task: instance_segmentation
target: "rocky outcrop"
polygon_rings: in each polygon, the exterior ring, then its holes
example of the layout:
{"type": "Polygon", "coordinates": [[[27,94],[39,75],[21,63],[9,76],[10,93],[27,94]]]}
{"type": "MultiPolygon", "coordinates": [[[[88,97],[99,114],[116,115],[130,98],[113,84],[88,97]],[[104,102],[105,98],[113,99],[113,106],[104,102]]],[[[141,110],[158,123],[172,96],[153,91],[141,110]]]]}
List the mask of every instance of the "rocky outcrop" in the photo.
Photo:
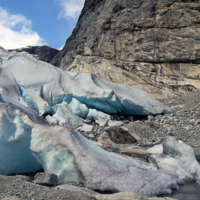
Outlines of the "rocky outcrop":
{"type": "Polygon", "coordinates": [[[59,50],[56,49],[48,46],[28,46],[28,47],[17,49],[10,49],[7,51],[11,52],[15,51],[16,52],[27,52],[42,61],[44,61],[50,63],[55,56],[59,53],[59,50]]]}
{"type": "Polygon", "coordinates": [[[80,72],[91,72],[107,80],[132,86],[148,91],[155,99],[162,99],[167,97],[200,89],[200,79],[199,81],[200,68],[200,2],[196,1],[182,0],[137,0],[133,1],[127,0],[86,0],[85,4],[76,27],[61,52],[57,54],[52,61],[53,64],[67,70],[80,72]]]}

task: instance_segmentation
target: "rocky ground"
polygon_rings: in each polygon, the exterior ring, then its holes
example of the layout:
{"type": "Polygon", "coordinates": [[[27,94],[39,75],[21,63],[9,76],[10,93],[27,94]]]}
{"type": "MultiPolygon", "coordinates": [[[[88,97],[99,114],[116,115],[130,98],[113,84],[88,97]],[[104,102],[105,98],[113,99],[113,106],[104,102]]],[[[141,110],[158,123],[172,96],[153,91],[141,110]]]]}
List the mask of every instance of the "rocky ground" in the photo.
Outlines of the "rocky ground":
{"type": "Polygon", "coordinates": [[[191,146],[192,146],[195,152],[197,160],[200,161],[200,136],[199,132],[200,126],[200,104],[199,100],[200,96],[200,91],[197,91],[186,94],[177,97],[177,96],[164,100],[163,102],[171,107],[173,112],[162,115],[144,117],[139,119],[135,116],[130,116],[125,118],[122,116],[114,116],[114,120],[119,120],[125,123],[120,127],[102,127],[94,123],[92,124],[94,128],[92,132],[79,132],[84,135],[89,139],[103,143],[104,143],[104,149],[110,151],[118,153],[122,152],[123,149],[127,149],[127,152],[123,152],[129,156],[132,148],[133,153],[137,149],[143,152],[148,148],[160,143],[166,138],[170,136],[174,136],[178,139],[191,146]],[[119,134],[124,135],[126,131],[136,139],[134,141],[131,137],[128,141],[123,141],[122,136],[119,134]],[[112,132],[112,138],[106,132],[112,132]],[[120,138],[121,140],[116,141],[116,138],[120,138]],[[101,138],[103,134],[105,137],[101,138]],[[119,133],[117,136],[117,132],[119,133]]]}
{"type": "MultiPolygon", "coordinates": [[[[113,120],[119,120],[124,123],[122,126],[106,127],[108,126],[100,126],[94,122],[91,124],[93,127],[93,131],[85,132],[78,131],[87,137],[87,138],[104,144],[103,148],[108,151],[113,152],[126,156],[130,156],[144,161],[148,161],[148,155],[145,150],[150,147],[159,144],[168,136],[174,136],[180,140],[193,147],[198,161],[200,161],[200,136],[199,132],[200,126],[200,104],[199,99],[200,95],[200,91],[194,92],[164,100],[163,102],[172,108],[173,112],[162,115],[144,117],[140,118],[132,116],[125,117],[121,116],[112,116],[113,120]]],[[[142,200],[146,198],[140,197],[133,193],[103,194],[86,189],[83,185],[72,183],[59,183],[54,186],[49,187],[35,184],[33,182],[33,174],[26,174],[26,176],[17,175],[13,176],[6,176],[0,175],[0,199],[8,200],[21,199],[82,199],[80,200],[89,199],[98,199],[96,200],[111,199],[115,200],[122,199],[138,199],[142,200]]]]}
{"type": "Polygon", "coordinates": [[[170,198],[144,198],[134,193],[128,193],[106,194],[100,194],[91,190],[79,187],[74,186],[67,184],[59,183],[54,186],[45,186],[34,184],[28,175],[26,176],[19,175],[13,176],[6,176],[0,175],[0,200],[17,200],[21,199],[34,200],[42,200],[46,199],[53,200],[57,199],[66,200],[108,200],[106,199],[115,200],[122,200],[120,199],[129,200],[173,200],[170,198]]]}

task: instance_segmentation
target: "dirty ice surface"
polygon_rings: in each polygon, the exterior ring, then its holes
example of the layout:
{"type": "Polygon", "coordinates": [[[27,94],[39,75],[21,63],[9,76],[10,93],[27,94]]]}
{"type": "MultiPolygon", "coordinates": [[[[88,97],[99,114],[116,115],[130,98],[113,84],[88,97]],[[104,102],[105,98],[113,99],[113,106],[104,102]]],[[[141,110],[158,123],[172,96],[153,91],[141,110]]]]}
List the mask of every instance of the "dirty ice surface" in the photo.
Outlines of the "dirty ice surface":
{"type": "Polygon", "coordinates": [[[45,116],[50,115],[57,120],[57,124],[65,124],[69,123],[69,126],[78,126],[82,121],[73,122],[71,121],[78,119],[73,116],[74,114],[81,118],[93,120],[110,119],[109,113],[110,114],[120,113],[126,115],[145,115],[165,113],[172,111],[169,107],[160,102],[155,100],[146,92],[139,89],[124,85],[112,83],[104,80],[90,73],[78,73],[65,71],[45,62],[39,61],[31,56],[30,54],[22,52],[20,53],[10,53],[0,47],[0,56],[1,60],[0,71],[0,93],[33,110],[36,114],[45,116]],[[68,110],[71,115],[63,116],[63,112],[60,110],[68,110]],[[62,116],[58,116],[58,112],[61,113],[62,116]],[[62,103],[65,103],[70,106],[68,107],[62,103]],[[64,121],[63,117],[68,117],[64,121]]]}

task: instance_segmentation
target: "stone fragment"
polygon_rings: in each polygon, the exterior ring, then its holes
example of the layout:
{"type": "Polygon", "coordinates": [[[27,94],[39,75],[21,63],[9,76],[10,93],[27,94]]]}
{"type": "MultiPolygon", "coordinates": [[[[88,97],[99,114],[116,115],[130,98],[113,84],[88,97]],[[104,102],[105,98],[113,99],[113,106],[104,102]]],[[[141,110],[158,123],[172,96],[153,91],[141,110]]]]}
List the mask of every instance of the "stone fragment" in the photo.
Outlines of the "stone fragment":
{"type": "Polygon", "coordinates": [[[112,142],[108,133],[108,132],[105,131],[98,139],[98,142],[105,145],[114,144],[114,142],[112,142]]]}
{"type": "Polygon", "coordinates": [[[49,173],[37,173],[34,177],[34,181],[32,181],[36,184],[48,186],[52,186],[56,184],[57,182],[58,184],[58,180],[57,175],[49,173]]]}
{"type": "Polygon", "coordinates": [[[112,143],[121,144],[131,144],[135,142],[136,142],[136,140],[129,132],[124,130],[124,129],[117,127],[114,127],[110,128],[106,128],[104,132],[100,138],[99,142],[103,140],[105,141],[102,143],[110,143],[110,140],[112,143]]]}
{"type": "Polygon", "coordinates": [[[126,124],[121,127],[123,130],[127,131],[138,141],[139,141],[141,140],[140,135],[139,137],[135,130],[136,126],[135,128],[136,124],[132,122],[131,122],[127,124],[126,124]]]}

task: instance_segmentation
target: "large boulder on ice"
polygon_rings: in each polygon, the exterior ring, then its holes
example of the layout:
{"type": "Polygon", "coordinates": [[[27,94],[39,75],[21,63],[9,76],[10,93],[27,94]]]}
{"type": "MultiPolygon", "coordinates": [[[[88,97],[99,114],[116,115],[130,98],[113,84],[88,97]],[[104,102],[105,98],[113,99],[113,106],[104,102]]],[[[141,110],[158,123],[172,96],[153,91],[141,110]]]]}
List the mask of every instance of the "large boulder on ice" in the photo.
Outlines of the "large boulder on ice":
{"type": "Polygon", "coordinates": [[[151,154],[150,157],[150,162],[155,165],[158,169],[163,169],[171,171],[181,179],[185,181],[196,181],[200,183],[200,166],[195,157],[194,150],[188,145],[178,140],[174,137],[167,137],[169,138],[165,139],[161,145],[157,145],[152,148],[148,149],[147,152],[151,154]]]}
{"type": "Polygon", "coordinates": [[[50,64],[37,60],[27,53],[10,53],[0,48],[0,57],[2,61],[0,68],[1,75],[0,84],[0,93],[9,97],[21,104],[31,109],[36,113],[40,115],[51,115],[55,114],[52,107],[63,102],[66,102],[78,116],[89,118],[96,120],[99,118],[110,118],[101,112],[104,112],[108,114],[119,113],[119,112],[125,115],[146,115],[163,113],[171,111],[169,107],[160,102],[155,100],[147,93],[139,89],[120,84],[117,84],[106,81],[90,73],[76,73],[64,71],[50,64]],[[94,115],[99,117],[95,119],[94,115]],[[96,110],[101,111],[99,114],[96,110]],[[73,105],[79,105],[79,107],[75,106],[73,105]]]}
{"type": "Polygon", "coordinates": [[[154,196],[160,194],[172,193],[172,189],[178,189],[178,184],[183,183],[177,177],[169,172],[158,170],[152,170],[150,165],[144,162],[105,151],[91,141],[87,140],[84,136],[63,126],[53,125],[51,126],[47,125],[37,124],[32,131],[31,147],[30,148],[33,154],[42,165],[45,171],[49,173],[53,173],[57,175],[59,180],[80,182],[84,183],[87,188],[95,190],[107,190],[115,192],[135,192],[144,196],[154,196]]]}

